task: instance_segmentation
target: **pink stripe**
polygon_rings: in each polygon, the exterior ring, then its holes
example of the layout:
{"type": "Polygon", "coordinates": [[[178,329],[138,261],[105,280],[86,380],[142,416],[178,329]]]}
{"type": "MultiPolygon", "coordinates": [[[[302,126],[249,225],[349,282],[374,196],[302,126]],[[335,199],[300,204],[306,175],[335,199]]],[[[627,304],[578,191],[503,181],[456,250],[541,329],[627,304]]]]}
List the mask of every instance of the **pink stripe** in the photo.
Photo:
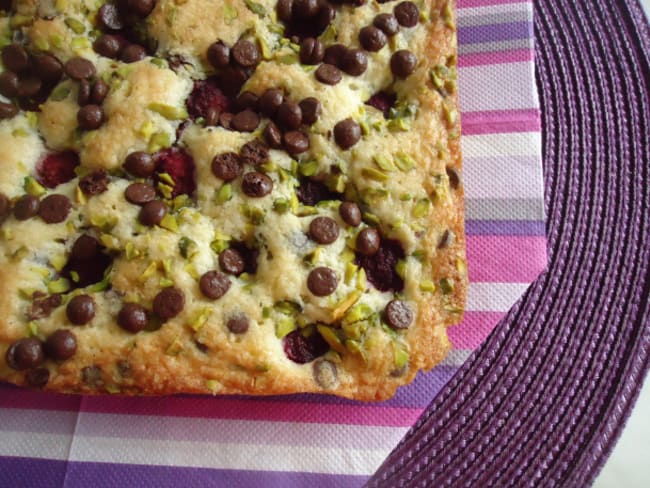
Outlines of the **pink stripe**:
{"type": "Polygon", "coordinates": [[[289,402],[261,400],[247,400],[207,397],[121,397],[117,396],[103,397],[84,397],[60,395],[2,386],[0,390],[0,408],[77,411],[130,415],[165,416],[195,418],[217,418],[224,419],[341,424],[366,425],[397,427],[409,427],[414,423],[422,412],[423,408],[389,407],[289,402]]]}
{"type": "Polygon", "coordinates": [[[534,61],[534,50],[530,49],[520,49],[520,50],[473,53],[464,54],[459,56],[458,63],[458,67],[467,67],[483,65],[490,65],[529,61],[534,61]]]}
{"type": "Polygon", "coordinates": [[[539,111],[536,109],[515,109],[511,110],[469,112],[462,113],[462,132],[466,135],[475,135],[496,133],[529,132],[537,132],[541,131],[541,125],[539,111]]]}
{"type": "Polygon", "coordinates": [[[546,238],[542,236],[486,236],[474,235],[467,237],[467,259],[469,263],[469,276],[471,282],[528,283],[535,279],[546,264],[546,238]]]}
{"type": "Polygon", "coordinates": [[[496,5],[502,5],[516,3],[527,3],[531,0],[458,0],[458,9],[481,7],[496,5]]]}
{"type": "Polygon", "coordinates": [[[506,312],[466,312],[462,323],[447,329],[448,335],[453,345],[453,349],[476,349],[487,337],[494,328],[497,323],[503,318],[506,312]]]}

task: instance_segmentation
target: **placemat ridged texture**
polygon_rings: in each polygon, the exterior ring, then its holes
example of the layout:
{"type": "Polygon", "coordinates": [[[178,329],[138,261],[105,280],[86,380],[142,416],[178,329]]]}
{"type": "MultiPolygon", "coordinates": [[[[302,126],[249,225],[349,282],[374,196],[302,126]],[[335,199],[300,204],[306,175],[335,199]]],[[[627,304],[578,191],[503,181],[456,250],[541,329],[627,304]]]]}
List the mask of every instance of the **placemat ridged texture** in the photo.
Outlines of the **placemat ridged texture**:
{"type": "Polygon", "coordinates": [[[612,448],[635,401],[650,361],[650,30],[638,1],[562,0],[535,1],[535,23],[537,80],[543,112],[547,226],[549,241],[549,267],[441,393],[371,480],[368,486],[507,486],[540,485],[585,486],[593,481],[612,448]]]}

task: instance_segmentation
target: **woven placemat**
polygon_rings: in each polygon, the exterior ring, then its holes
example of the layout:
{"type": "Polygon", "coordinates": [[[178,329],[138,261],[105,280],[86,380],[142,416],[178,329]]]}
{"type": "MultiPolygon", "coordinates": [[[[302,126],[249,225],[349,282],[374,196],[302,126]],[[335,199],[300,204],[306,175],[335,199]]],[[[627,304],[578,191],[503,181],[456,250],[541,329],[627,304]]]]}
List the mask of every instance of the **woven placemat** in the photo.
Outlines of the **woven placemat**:
{"type": "Polygon", "coordinates": [[[507,486],[540,485],[583,486],[592,483],[614,445],[633,406],[650,363],[650,29],[638,1],[566,0],[539,0],[535,2],[536,65],[544,128],[544,161],[550,266],[445,388],[370,481],[368,486],[507,486]]]}

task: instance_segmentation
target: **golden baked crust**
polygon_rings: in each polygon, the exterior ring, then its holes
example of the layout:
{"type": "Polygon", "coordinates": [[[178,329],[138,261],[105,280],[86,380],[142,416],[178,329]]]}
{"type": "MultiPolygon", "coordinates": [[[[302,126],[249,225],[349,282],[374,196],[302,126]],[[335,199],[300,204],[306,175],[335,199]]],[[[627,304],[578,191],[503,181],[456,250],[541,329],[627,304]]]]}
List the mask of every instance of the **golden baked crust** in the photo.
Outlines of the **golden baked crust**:
{"type": "MultiPolygon", "coordinates": [[[[113,31],[103,2],[60,0],[54,1],[16,1],[0,22],[5,70],[0,81],[0,286],[0,380],[54,391],[121,394],[234,393],[261,395],[306,392],[328,393],[361,400],[381,400],[442,360],[450,347],[445,328],[461,321],[467,284],[456,76],[455,0],[423,0],[413,21],[412,3],[401,13],[399,30],[376,52],[365,51],[367,65],[363,70],[348,60],[337,84],[319,82],[316,65],[301,64],[300,47],[283,35],[308,37],[325,1],[292,8],[319,9],[307,19],[278,21],[276,0],[192,0],[124,1],[112,5],[127,27],[113,31]],[[266,133],[269,121],[259,101],[253,103],[259,119],[250,129],[214,111],[240,113],[246,106],[237,93],[262,94],[277,87],[294,105],[308,97],[318,98],[321,107],[316,121],[299,128],[309,141],[309,150],[298,152],[285,137],[284,147],[262,148],[262,159],[246,161],[232,180],[215,169],[214,158],[229,152],[241,155],[243,146],[251,141],[273,141],[266,133]],[[124,197],[134,181],[148,185],[168,211],[162,220],[147,221],[142,205],[124,197]],[[98,37],[110,34],[147,49],[148,56],[128,60],[123,43],[115,59],[97,53],[98,37]],[[152,153],[156,172],[141,178],[123,164],[132,152],[152,153]],[[127,302],[146,310],[146,329],[134,333],[118,317],[127,302]],[[241,70],[251,59],[233,60],[232,47],[242,39],[250,40],[262,59],[241,70]],[[54,55],[65,72],[53,81],[35,67],[38,55],[54,55]],[[231,47],[230,66],[217,68],[206,52],[218,40],[231,47]],[[80,106],[89,104],[85,89],[96,87],[100,79],[109,90],[105,96],[91,94],[92,117],[101,117],[98,127],[80,115],[80,106]],[[39,76],[43,86],[37,94],[12,93],[10,70],[15,69],[21,87],[39,76]],[[341,216],[342,200],[359,204],[364,220],[356,227],[341,216]],[[226,290],[207,290],[199,283],[208,271],[231,283],[226,290]],[[391,58],[406,49],[418,59],[413,72],[404,64],[391,69],[391,58]],[[371,231],[365,251],[358,235],[366,228],[380,231],[381,249],[373,248],[371,231]],[[309,230],[317,216],[339,229],[332,243],[326,230],[309,230]],[[90,61],[96,71],[88,76],[65,63],[80,57],[90,61]],[[246,269],[234,270],[222,261],[225,249],[233,249],[246,269]],[[98,246],[85,259],[75,245],[81,237],[98,246]],[[245,80],[233,89],[229,85],[227,70],[245,72],[245,80]],[[59,200],[47,214],[45,199],[53,194],[66,196],[70,209],[59,200]],[[37,215],[26,208],[25,194],[41,201],[37,215]],[[257,171],[270,178],[247,183],[242,175],[257,171]],[[244,333],[230,319],[244,317],[248,327],[244,333]],[[334,127],[347,118],[352,120],[338,137],[334,127]],[[28,67],[19,70],[22,52],[29,53],[28,67]],[[325,266],[337,279],[313,273],[325,266]],[[79,296],[91,301],[92,314],[82,307],[79,296]],[[52,334],[66,329],[65,340],[52,334]],[[393,316],[385,309],[393,302],[393,316]]],[[[336,15],[317,32],[325,47],[338,43],[359,49],[359,32],[381,13],[392,13],[401,2],[331,5],[336,15]]],[[[290,132],[291,121],[274,114],[284,133],[290,132]]]]}

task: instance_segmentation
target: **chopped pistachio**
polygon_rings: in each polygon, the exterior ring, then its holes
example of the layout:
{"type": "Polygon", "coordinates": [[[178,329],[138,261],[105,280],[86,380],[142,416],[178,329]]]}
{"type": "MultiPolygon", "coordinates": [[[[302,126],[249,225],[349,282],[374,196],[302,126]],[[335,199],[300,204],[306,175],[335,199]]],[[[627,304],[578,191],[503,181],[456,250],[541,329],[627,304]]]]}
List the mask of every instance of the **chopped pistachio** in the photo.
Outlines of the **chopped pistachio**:
{"type": "Polygon", "coordinates": [[[58,254],[60,255],[55,255],[53,256],[49,259],[50,263],[55,270],[57,271],[61,271],[65,265],[67,261],[66,257],[62,254],[58,254]]]}
{"type": "Polygon", "coordinates": [[[172,142],[171,136],[165,132],[156,132],[150,138],[148,146],[147,151],[151,153],[154,153],[160,150],[171,146],[172,142]]]}
{"type": "Polygon", "coordinates": [[[365,291],[367,287],[367,279],[365,270],[362,268],[360,268],[357,275],[357,280],[356,287],[358,290],[365,291]]]}
{"type": "Polygon", "coordinates": [[[276,322],[275,333],[277,338],[282,338],[297,329],[296,323],[293,317],[286,316],[281,318],[276,322]]]}
{"type": "Polygon", "coordinates": [[[198,280],[200,277],[200,275],[193,263],[189,263],[185,265],[184,270],[193,278],[198,280]]]}
{"type": "Polygon", "coordinates": [[[139,279],[142,282],[146,281],[146,280],[154,274],[157,270],[157,264],[155,261],[151,261],[147,267],[140,276],[139,279]]]}
{"type": "Polygon", "coordinates": [[[241,210],[244,216],[254,225],[259,225],[263,223],[265,218],[265,210],[261,208],[252,206],[247,204],[241,205],[241,210]]]}
{"type": "Polygon", "coordinates": [[[54,101],[61,101],[65,99],[69,96],[71,92],[71,87],[66,83],[57,85],[51,93],[49,98],[54,101]]]}
{"type": "Polygon", "coordinates": [[[397,170],[394,164],[390,158],[382,154],[378,154],[373,157],[374,162],[383,170],[389,172],[397,170]]]}
{"type": "Polygon", "coordinates": [[[403,280],[406,274],[406,261],[402,259],[399,259],[395,266],[395,270],[399,277],[400,276],[403,280]]]}
{"type": "Polygon", "coordinates": [[[182,236],[179,240],[178,244],[180,253],[183,258],[189,258],[198,252],[198,249],[195,241],[186,236],[182,236]]]}
{"type": "Polygon", "coordinates": [[[160,227],[162,227],[172,232],[178,232],[178,223],[175,216],[171,214],[166,214],[160,223],[160,227]]]}
{"type": "Polygon", "coordinates": [[[314,215],[318,214],[318,210],[316,207],[305,205],[299,205],[298,209],[294,212],[297,216],[301,217],[314,215]]]}
{"type": "Polygon", "coordinates": [[[72,280],[74,283],[78,283],[80,279],[78,272],[74,271],[70,271],[70,276],[72,280]]]}
{"type": "Polygon", "coordinates": [[[449,127],[454,126],[458,120],[458,110],[452,107],[447,104],[443,103],[442,106],[442,111],[445,121],[449,127]]]}
{"type": "Polygon", "coordinates": [[[313,176],[316,172],[319,166],[319,165],[318,161],[312,160],[313,161],[306,162],[299,165],[299,173],[303,176],[313,176]]]}
{"type": "Polygon", "coordinates": [[[459,272],[463,274],[467,272],[467,265],[465,260],[460,258],[457,258],[456,261],[456,267],[459,272]]]}
{"type": "Polygon", "coordinates": [[[273,210],[278,213],[282,214],[287,212],[289,209],[289,201],[284,198],[279,198],[273,201],[273,210]]]}
{"type": "Polygon", "coordinates": [[[387,125],[388,130],[392,132],[405,132],[409,130],[410,126],[409,122],[403,118],[397,118],[389,121],[387,125]]]}
{"type": "Polygon", "coordinates": [[[341,329],[346,337],[351,339],[360,340],[367,330],[370,324],[366,321],[359,321],[349,324],[342,324],[341,329]]]}
{"type": "Polygon", "coordinates": [[[371,225],[380,225],[381,222],[378,216],[370,212],[364,212],[363,215],[363,221],[371,225]]]}
{"type": "Polygon", "coordinates": [[[322,248],[320,247],[316,247],[315,249],[308,253],[303,257],[303,262],[307,264],[314,265],[319,261],[320,256],[322,252],[322,248]]]}
{"type": "Polygon", "coordinates": [[[361,175],[368,179],[380,182],[386,182],[389,180],[389,176],[385,173],[381,171],[374,168],[361,168],[361,175]]]}
{"type": "Polygon", "coordinates": [[[185,107],[176,107],[169,105],[157,102],[153,102],[148,105],[148,109],[157,113],[169,120],[179,120],[184,119],[188,117],[188,113],[185,107]]]}
{"type": "Polygon", "coordinates": [[[161,58],[154,57],[149,61],[154,65],[158,67],[158,68],[165,69],[168,67],[167,61],[161,58]]]}
{"type": "Polygon", "coordinates": [[[396,155],[395,163],[400,170],[404,172],[408,171],[412,169],[417,165],[416,161],[409,155],[401,152],[396,155]]]}
{"type": "Polygon", "coordinates": [[[166,354],[170,356],[176,356],[180,354],[184,348],[184,347],[181,341],[180,336],[177,336],[168,347],[166,351],[166,354]]]}
{"type": "Polygon", "coordinates": [[[415,250],[411,255],[412,257],[421,262],[425,259],[426,255],[426,251],[422,250],[415,250]]]}
{"type": "Polygon", "coordinates": [[[319,37],[319,38],[323,44],[328,45],[334,43],[337,37],[337,30],[335,24],[331,23],[319,37]]]}
{"type": "Polygon", "coordinates": [[[222,389],[222,384],[216,380],[212,379],[210,379],[205,381],[205,385],[207,390],[214,394],[215,394],[222,389]]]}
{"type": "Polygon", "coordinates": [[[331,327],[322,324],[318,324],[316,328],[325,341],[329,344],[331,348],[342,354],[346,353],[346,349],[343,345],[336,331],[331,327]]]}
{"type": "Polygon", "coordinates": [[[413,216],[417,218],[421,218],[427,216],[429,212],[431,204],[430,200],[428,198],[424,198],[419,200],[415,205],[412,212],[413,216]]]}
{"type": "Polygon", "coordinates": [[[80,21],[74,18],[68,17],[69,18],[65,18],[64,22],[73,32],[77,34],[81,34],[85,32],[85,28],[84,24],[80,21]]]}
{"type": "Polygon", "coordinates": [[[244,2],[246,6],[250,11],[254,13],[260,17],[264,17],[266,14],[266,10],[264,6],[251,0],[244,0],[244,2]]]}
{"type": "MultiPolygon", "coordinates": [[[[350,249],[346,247],[342,252],[340,256],[341,260],[346,263],[350,263],[355,260],[355,255],[353,251],[350,249]]],[[[356,235],[355,233],[354,239],[356,239],[356,235]]],[[[354,242],[352,244],[354,247],[354,242]]]]}
{"type": "Polygon", "coordinates": [[[345,315],[350,308],[357,302],[362,295],[361,291],[354,290],[337,303],[334,308],[332,315],[334,320],[338,320],[345,315]]]}
{"type": "Polygon", "coordinates": [[[398,369],[404,367],[407,363],[409,358],[409,354],[406,345],[396,341],[392,341],[392,346],[393,344],[394,362],[395,368],[398,369]]]}
{"type": "Polygon", "coordinates": [[[286,65],[297,64],[299,60],[297,54],[295,53],[289,53],[291,54],[286,54],[278,56],[276,56],[276,60],[280,63],[286,65]]]}
{"type": "Polygon", "coordinates": [[[345,346],[347,350],[354,354],[360,355],[364,361],[366,361],[366,354],[362,344],[357,341],[352,340],[348,338],[345,342],[345,346]]]}
{"type": "Polygon", "coordinates": [[[224,3],[223,8],[223,17],[226,24],[227,25],[231,25],[236,18],[238,18],[238,12],[236,8],[227,3],[224,3]]]}
{"type": "Polygon", "coordinates": [[[105,247],[115,250],[120,248],[120,244],[119,240],[115,237],[109,234],[101,234],[100,236],[100,240],[105,247]]]}
{"type": "Polygon", "coordinates": [[[39,333],[38,325],[36,321],[29,321],[27,325],[28,329],[28,337],[36,337],[40,334],[39,333]]]}
{"type": "Polygon", "coordinates": [[[174,187],[175,183],[172,177],[167,173],[158,173],[158,178],[168,184],[174,187]]]}
{"type": "Polygon", "coordinates": [[[211,242],[210,247],[215,253],[219,254],[229,247],[229,241],[227,240],[216,239],[211,242]]]}
{"type": "Polygon", "coordinates": [[[131,242],[127,242],[125,245],[125,253],[127,260],[132,260],[140,256],[140,251],[134,247],[136,246],[131,242]]]}
{"type": "Polygon", "coordinates": [[[364,303],[359,304],[355,305],[346,312],[342,320],[342,324],[349,324],[363,320],[369,318],[373,313],[373,309],[368,305],[364,303]]]}
{"type": "Polygon", "coordinates": [[[50,271],[47,267],[41,266],[30,266],[29,270],[35,273],[40,275],[44,278],[48,279],[50,275],[50,271]]]}
{"type": "Polygon", "coordinates": [[[168,278],[164,277],[162,277],[159,281],[159,286],[163,288],[171,287],[175,285],[174,281],[168,278]]]}
{"type": "Polygon", "coordinates": [[[225,183],[216,191],[215,196],[215,203],[224,203],[232,199],[233,194],[232,187],[231,183],[225,183]]]}
{"type": "Polygon", "coordinates": [[[359,268],[359,267],[352,262],[347,262],[346,265],[344,277],[344,280],[346,284],[350,284],[355,276],[359,268]]]}
{"type": "Polygon", "coordinates": [[[431,293],[435,292],[436,288],[435,284],[431,280],[425,279],[421,281],[419,285],[419,289],[424,292],[428,292],[431,293]]]}
{"type": "Polygon", "coordinates": [[[91,44],[89,39],[85,37],[74,37],[71,42],[71,46],[72,50],[76,53],[80,53],[87,49],[91,48],[91,44]]]}
{"type": "Polygon", "coordinates": [[[439,281],[439,286],[442,293],[446,295],[452,293],[454,290],[454,285],[452,281],[447,278],[444,278],[439,281]]]}
{"type": "Polygon", "coordinates": [[[65,293],[70,289],[70,285],[69,281],[65,278],[59,278],[59,279],[51,281],[47,284],[48,292],[52,294],[59,293],[65,293]]]}
{"type": "Polygon", "coordinates": [[[155,129],[155,126],[152,120],[146,120],[141,126],[138,130],[138,134],[144,138],[144,139],[149,140],[153,134],[155,129]]]}
{"type": "Polygon", "coordinates": [[[23,187],[25,192],[33,196],[40,196],[46,193],[47,190],[31,176],[25,176],[23,183],[23,187]]]}

